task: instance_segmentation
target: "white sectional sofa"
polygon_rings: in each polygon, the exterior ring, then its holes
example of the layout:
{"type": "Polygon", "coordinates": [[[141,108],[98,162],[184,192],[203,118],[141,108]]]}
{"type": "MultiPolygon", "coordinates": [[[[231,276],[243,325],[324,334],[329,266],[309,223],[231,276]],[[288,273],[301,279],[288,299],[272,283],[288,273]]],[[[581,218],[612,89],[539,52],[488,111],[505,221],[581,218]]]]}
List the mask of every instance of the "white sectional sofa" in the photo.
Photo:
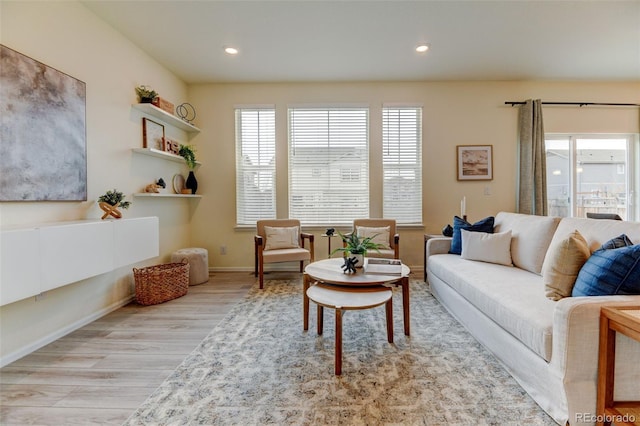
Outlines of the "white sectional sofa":
{"type": "MultiPolygon", "coordinates": [[[[541,272],[546,253],[551,244],[564,238],[577,229],[585,238],[592,252],[611,239],[625,233],[635,245],[640,243],[640,223],[606,220],[543,217],[501,212],[496,215],[494,232],[511,231],[510,253],[514,266],[467,260],[456,254],[448,254],[451,238],[432,238],[427,243],[427,277],[432,293],[469,332],[498,358],[509,372],[538,404],[559,424],[592,424],[596,413],[596,404],[600,308],[605,305],[640,305],[640,296],[609,296],[567,297],[554,301],[547,298],[541,272]]],[[[618,333],[616,359],[615,400],[640,400],[640,344],[618,333]]]]}

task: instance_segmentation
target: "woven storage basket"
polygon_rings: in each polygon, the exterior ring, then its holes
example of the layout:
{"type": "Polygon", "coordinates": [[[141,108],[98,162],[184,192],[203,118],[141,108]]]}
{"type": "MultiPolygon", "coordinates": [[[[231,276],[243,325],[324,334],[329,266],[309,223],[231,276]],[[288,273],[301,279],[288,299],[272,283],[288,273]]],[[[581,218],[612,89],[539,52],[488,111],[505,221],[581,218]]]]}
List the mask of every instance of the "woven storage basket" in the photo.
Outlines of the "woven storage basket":
{"type": "Polygon", "coordinates": [[[142,305],[152,305],[162,303],[182,296],[187,293],[189,285],[189,265],[186,260],[181,263],[175,263],[163,264],[142,268],[133,268],[135,283],[135,294],[136,302],[142,305]]]}

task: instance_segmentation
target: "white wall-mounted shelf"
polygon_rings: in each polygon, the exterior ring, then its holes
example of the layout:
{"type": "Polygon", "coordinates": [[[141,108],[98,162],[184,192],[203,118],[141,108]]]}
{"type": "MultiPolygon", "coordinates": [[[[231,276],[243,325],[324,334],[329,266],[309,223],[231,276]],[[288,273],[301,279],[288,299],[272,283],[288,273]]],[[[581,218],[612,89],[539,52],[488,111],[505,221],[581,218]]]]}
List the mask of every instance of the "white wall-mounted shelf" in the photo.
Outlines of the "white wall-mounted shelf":
{"type": "MultiPolygon", "coordinates": [[[[176,162],[186,164],[184,158],[178,155],[152,148],[133,148],[133,151],[140,154],[147,155],[158,158],[162,158],[162,159],[176,162]]],[[[196,168],[202,164],[196,160],[196,168]]]]}
{"type": "Polygon", "coordinates": [[[163,198],[202,198],[202,195],[192,194],[183,194],[161,193],[134,193],[133,196],[136,197],[140,197],[163,198]]]}
{"type": "Polygon", "coordinates": [[[184,121],[178,117],[163,110],[149,103],[141,103],[137,104],[132,104],[132,107],[146,114],[154,117],[166,123],[167,124],[190,133],[199,133],[200,129],[184,121]]]}

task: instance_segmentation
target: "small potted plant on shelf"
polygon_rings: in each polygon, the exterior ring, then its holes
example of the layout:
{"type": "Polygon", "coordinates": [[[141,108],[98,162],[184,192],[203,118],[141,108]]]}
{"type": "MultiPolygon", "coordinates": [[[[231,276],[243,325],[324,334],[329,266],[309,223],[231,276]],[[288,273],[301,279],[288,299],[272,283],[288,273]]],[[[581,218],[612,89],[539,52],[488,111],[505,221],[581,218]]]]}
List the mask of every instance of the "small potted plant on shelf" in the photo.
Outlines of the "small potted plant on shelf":
{"type": "Polygon", "coordinates": [[[136,94],[138,95],[140,103],[151,103],[159,95],[156,91],[149,87],[145,85],[141,85],[135,88],[136,94]]]}
{"type": "Polygon", "coordinates": [[[179,155],[183,157],[189,169],[189,174],[185,182],[185,188],[191,190],[191,194],[195,194],[198,187],[198,183],[195,176],[194,171],[197,164],[196,163],[195,148],[191,145],[186,145],[180,144],[179,155]]]}
{"type": "Polygon", "coordinates": [[[356,257],[358,262],[356,267],[361,268],[364,264],[364,258],[369,250],[374,250],[378,253],[380,248],[384,248],[382,244],[375,243],[373,240],[377,235],[361,238],[355,231],[346,235],[338,231],[337,232],[344,243],[344,247],[340,247],[332,251],[332,255],[337,252],[343,252],[349,257],[356,257]]]}
{"type": "Polygon", "coordinates": [[[118,207],[126,209],[132,204],[128,201],[123,201],[125,197],[122,192],[120,192],[115,189],[106,192],[104,195],[100,196],[98,200],[100,208],[105,212],[101,219],[105,219],[109,216],[112,216],[117,219],[121,218],[122,216],[121,212],[118,209],[118,207]]]}

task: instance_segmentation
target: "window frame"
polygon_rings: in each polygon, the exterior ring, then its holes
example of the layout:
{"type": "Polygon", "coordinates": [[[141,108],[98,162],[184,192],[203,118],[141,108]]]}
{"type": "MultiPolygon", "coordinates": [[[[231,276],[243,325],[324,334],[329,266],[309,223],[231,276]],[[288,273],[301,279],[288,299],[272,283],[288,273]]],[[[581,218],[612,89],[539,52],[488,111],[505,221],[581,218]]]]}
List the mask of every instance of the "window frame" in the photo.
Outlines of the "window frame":
{"type": "Polygon", "coordinates": [[[423,170],[422,166],[423,146],[423,106],[414,104],[384,104],[381,111],[382,131],[381,147],[382,151],[382,207],[383,217],[396,219],[398,225],[422,225],[423,170]],[[410,194],[414,200],[406,203],[404,208],[393,211],[389,211],[389,206],[403,204],[402,200],[392,199],[398,192],[389,187],[385,174],[397,171],[399,178],[402,170],[412,171],[415,176],[415,188],[410,194]],[[395,124],[397,128],[397,156],[385,155],[385,149],[389,150],[390,139],[392,130],[384,127],[389,125],[388,113],[401,110],[410,111],[415,115],[415,127],[407,127],[407,121],[400,116],[395,124]],[[411,156],[411,146],[403,151],[402,145],[403,141],[415,144],[415,152],[411,156]],[[407,132],[415,132],[415,138],[402,135],[407,132]],[[395,160],[396,164],[385,160],[395,160]],[[408,158],[413,162],[407,163],[408,158]]]}
{"type": "MultiPolygon", "coordinates": [[[[249,226],[255,226],[257,219],[275,219],[277,215],[277,181],[277,171],[276,158],[277,154],[276,119],[277,121],[275,105],[239,105],[234,107],[236,166],[236,226],[240,227],[249,226]],[[257,113],[257,128],[253,130],[257,139],[257,146],[251,148],[256,149],[260,157],[262,148],[266,151],[273,150],[272,160],[266,165],[260,164],[252,167],[250,172],[245,166],[243,160],[245,149],[244,143],[247,139],[242,129],[243,121],[241,116],[245,113],[257,113]],[[271,174],[271,195],[264,204],[270,204],[270,208],[261,211],[266,211],[266,213],[260,213],[252,217],[251,211],[243,206],[255,205],[256,200],[252,200],[246,195],[245,186],[247,172],[271,174]],[[270,129],[264,129],[265,132],[271,132],[271,134],[264,134],[260,122],[260,116],[264,113],[272,116],[266,118],[274,124],[270,129]]],[[[258,178],[257,188],[261,187],[260,183],[263,179],[258,178]]]]}

